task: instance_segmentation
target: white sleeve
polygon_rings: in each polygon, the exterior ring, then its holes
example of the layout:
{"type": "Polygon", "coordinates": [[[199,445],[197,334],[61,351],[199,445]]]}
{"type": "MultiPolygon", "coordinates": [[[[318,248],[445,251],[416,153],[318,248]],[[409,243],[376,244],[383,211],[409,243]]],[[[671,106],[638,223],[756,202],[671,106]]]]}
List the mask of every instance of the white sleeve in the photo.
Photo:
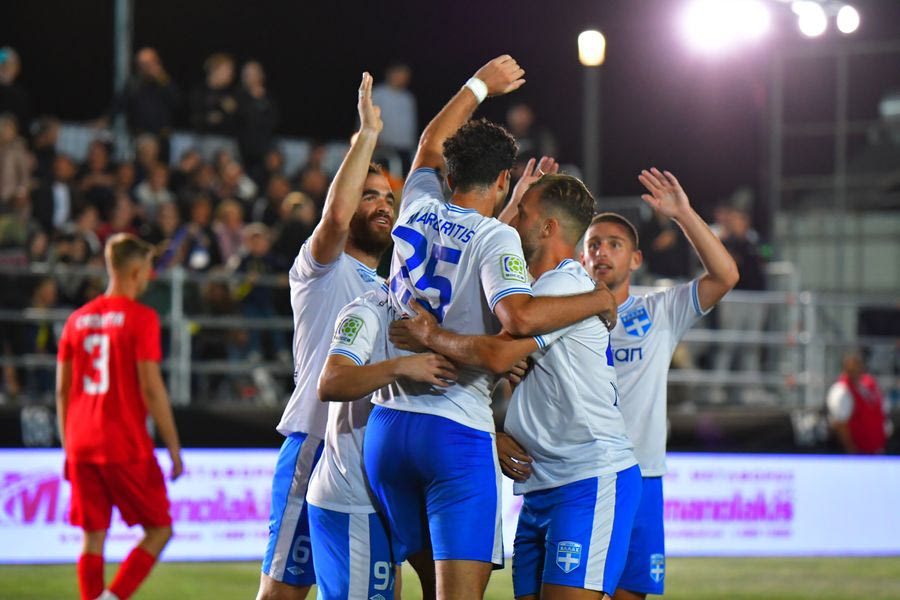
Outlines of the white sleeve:
{"type": "Polygon", "coordinates": [[[478,269],[485,296],[492,312],[502,298],[515,294],[533,295],[529,280],[526,262],[524,258],[519,235],[514,229],[504,225],[488,235],[481,245],[478,269]]]}
{"type": "Polygon", "coordinates": [[[335,330],[328,354],[340,355],[351,359],[359,366],[365,365],[372,356],[380,330],[380,322],[377,315],[369,308],[355,302],[346,306],[340,313],[336,321],[335,330]]]}
{"type": "Polygon", "coordinates": [[[417,169],[409,175],[405,181],[401,197],[401,210],[406,210],[413,204],[424,199],[434,199],[440,202],[444,202],[443,188],[441,176],[439,172],[433,168],[422,167],[417,169]]]}
{"type": "Polygon", "coordinates": [[[343,254],[339,255],[337,259],[329,264],[322,264],[316,261],[312,255],[311,248],[311,238],[303,243],[294,264],[297,274],[303,278],[313,278],[320,277],[332,271],[343,257],[343,254]]]}
{"type": "Polygon", "coordinates": [[[664,296],[665,313],[669,321],[673,338],[676,342],[703,316],[707,314],[713,308],[703,311],[699,302],[698,291],[699,278],[690,282],[674,286],[662,292],[664,296]]]}
{"type": "Polygon", "coordinates": [[[848,389],[842,382],[836,382],[829,389],[826,400],[830,422],[845,422],[849,420],[852,415],[853,407],[853,402],[848,389]]]}
{"type": "MultiPolygon", "coordinates": [[[[539,278],[532,286],[535,296],[561,296],[579,294],[590,291],[594,288],[585,285],[585,283],[573,274],[560,271],[550,271],[539,278]]],[[[540,349],[546,348],[565,335],[579,324],[578,323],[541,335],[533,336],[540,349]]]]}

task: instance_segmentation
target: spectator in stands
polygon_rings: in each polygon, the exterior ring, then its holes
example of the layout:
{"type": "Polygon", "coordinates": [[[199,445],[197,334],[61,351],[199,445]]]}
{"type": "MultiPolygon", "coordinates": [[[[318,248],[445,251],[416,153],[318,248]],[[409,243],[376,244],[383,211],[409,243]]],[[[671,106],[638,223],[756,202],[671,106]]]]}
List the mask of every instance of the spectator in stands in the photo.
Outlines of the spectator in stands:
{"type": "Polygon", "coordinates": [[[688,278],[691,253],[689,243],[676,223],[672,220],[655,211],[650,219],[642,224],[639,234],[641,240],[648,240],[643,251],[644,264],[654,284],[656,280],[663,279],[682,281],[688,278]]]}
{"type": "Polygon", "coordinates": [[[42,184],[48,183],[52,180],[53,166],[56,155],[56,144],[58,140],[60,128],[60,120],[50,116],[42,116],[35,120],[32,126],[32,152],[35,158],[35,165],[34,176],[42,184]]]}
{"type": "Polygon", "coordinates": [[[282,204],[284,200],[291,191],[290,181],[285,176],[273,176],[269,181],[265,195],[260,197],[253,206],[251,217],[253,221],[260,222],[270,227],[276,225],[281,217],[282,204]]]}
{"type": "Polygon", "coordinates": [[[261,64],[256,61],[249,61],[242,66],[241,77],[242,87],[237,96],[238,103],[237,128],[241,160],[245,170],[252,174],[261,168],[267,151],[271,149],[274,143],[274,133],[279,121],[279,114],[277,106],[265,86],[265,74],[261,64]]]}
{"type": "Polygon", "coordinates": [[[228,264],[235,260],[240,260],[239,255],[242,243],[242,235],[244,226],[243,209],[239,202],[228,199],[221,202],[217,207],[215,220],[213,224],[213,229],[217,238],[223,262],[228,264]]]}
{"type": "Polygon", "coordinates": [[[148,177],[153,168],[161,162],[160,147],[158,139],[151,134],[140,134],[135,141],[135,182],[139,183],[148,177]]]}
{"type": "Polygon", "coordinates": [[[217,236],[212,227],[213,204],[211,198],[205,194],[199,194],[192,199],[189,219],[187,223],[186,252],[185,267],[194,271],[207,271],[222,264],[222,259],[217,236]]]}
{"type": "Polygon", "coordinates": [[[139,235],[135,223],[137,212],[133,202],[127,194],[119,193],[116,197],[107,222],[101,224],[97,229],[97,235],[102,245],[105,245],[107,239],[117,233],[129,233],[135,235],[139,235]]]}
{"type": "Polygon", "coordinates": [[[66,229],[73,231],[84,240],[87,245],[89,256],[98,256],[102,253],[103,247],[99,237],[96,232],[101,222],[98,207],[87,203],[80,207],[75,217],[74,222],[65,226],[66,229]]]}
{"type": "Polygon", "coordinates": [[[865,372],[865,366],[861,355],[855,351],[844,355],[841,375],[828,391],[827,406],[831,427],[844,450],[851,454],[880,454],[884,452],[887,438],[892,431],[892,424],[885,408],[885,403],[877,382],[873,376],[865,372]]]}
{"type": "Polygon", "coordinates": [[[317,209],[313,200],[301,192],[291,192],[283,199],[280,211],[280,216],[272,252],[279,256],[285,264],[290,264],[298,253],[300,248],[312,233],[318,221],[317,209]]]}
{"type": "Polygon", "coordinates": [[[516,178],[520,176],[522,168],[529,159],[544,156],[558,156],[556,137],[547,129],[535,124],[536,118],[533,110],[527,104],[517,103],[510,107],[506,115],[506,125],[508,130],[517,140],[519,152],[514,169],[513,177],[516,178]]]}
{"type": "Polygon", "coordinates": [[[121,162],[116,169],[114,189],[117,194],[125,194],[132,198],[136,180],[136,170],[133,164],[129,162],[121,162]]]}
{"type": "Polygon", "coordinates": [[[0,207],[8,205],[15,196],[27,196],[29,191],[30,175],[28,150],[24,140],[19,135],[17,118],[10,112],[0,114],[0,207]]]}
{"type": "MultiPolygon", "coordinates": [[[[30,355],[34,357],[55,358],[57,349],[57,342],[53,320],[26,321],[22,326],[21,347],[17,350],[19,355],[30,355]]],[[[33,399],[39,399],[52,394],[55,388],[55,369],[51,367],[33,367],[26,370],[24,381],[26,393],[33,399]]],[[[32,312],[38,314],[57,307],[58,287],[54,277],[42,277],[35,283],[31,296],[31,301],[28,307],[32,312]]]]}
{"type": "Polygon", "coordinates": [[[245,215],[249,215],[257,195],[257,188],[253,180],[246,175],[238,162],[231,160],[225,164],[224,168],[219,172],[218,184],[216,188],[216,194],[221,198],[232,198],[240,201],[242,205],[245,215]]]}
{"type": "Polygon", "coordinates": [[[75,184],[76,165],[68,155],[58,154],[53,162],[53,175],[50,183],[39,186],[32,194],[33,213],[35,218],[48,233],[61,228],[72,219],[73,215],[78,212],[83,203],[81,195],[75,184]]]}
{"type": "Polygon", "coordinates": [[[98,207],[104,217],[108,217],[115,199],[115,168],[110,159],[110,148],[102,140],[93,140],[88,147],[88,154],[86,162],[82,167],[77,177],[79,181],[79,189],[85,201],[98,207]]]}
{"type": "Polygon", "coordinates": [[[29,96],[25,89],[16,81],[21,71],[21,60],[15,49],[7,46],[0,49],[0,113],[8,112],[14,115],[23,133],[27,137],[32,117],[32,108],[29,96]]]}
{"type": "Polygon", "coordinates": [[[204,63],[205,81],[192,92],[190,100],[190,120],[192,128],[201,133],[224,135],[233,135],[235,131],[235,119],[238,109],[238,103],[234,86],[234,60],[228,54],[218,53],[210,56],[204,63]]]}
{"type": "Polygon", "coordinates": [[[186,251],[185,246],[187,235],[187,227],[181,227],[180,215],[176,204],[171,201],[159,205],[155,221],[151,224],[142,237],[147,241],[155,245],[157,249],[155,268],[161,272],[172,267],[183,263],[186,251]]]}
{"type": "Polygon", "coordinates": [[[404,174],[408,169],[412,158],[412,154],[418,143],[418,124],[417,103],[415,97],[408,89],[411,80],[412,72],[408,65],[397,62],[388,66],[385,72],[385,81],[372,89],[372,102],[381,109],[381,118],[384,124],[378,143],[379,147],[398,153],[402,161],[404,174]]]}
{"type": "Polygon", "coordinates": [[[169,180],[169,187],[179,196],[179,201],[185,205],[189,205],[189,199],[194,195],[189,193],[187,198],[185,198],[186,189],[190,184],[194,173],[200,168],[203,163],[202,157],[197,149],[191,148],[184,151],[180,157],[177,164],[170,173],[169,180]]]}
{"type": "Polygon", "coordinates": [[[27,243],[37,232],[41,231],[41,224],[32,217],[32,208],[27,195],[19,195],[12,198],[5,211],[0,211],[0,249],[15,249],[16,258],[10,261],[7,256],[3,261],[24,266],[27,262],[27,243]]]}
{"type": "Polygon", "coordinates": [[[271,148],[266,153],[264,157],[262,167],[256,172],[249,172],[250,176],[253,177],[260,189],[266,189],[269,179],[277,175],[287,176],[285,168],[285,157],[281,150],[277,148],[271,148]]]}
{"type": "Polygon", "coordinates": [[[124,112],[131,135],[135,137],[145,133],[153,134],[160,142],[162,159],[168,158],[169,140],[173,129],[175,113],[178,107],[180,97],[178,89],[166,71],[156,50],[145,46],[135,54],[135,74],[125,88],[116,98],[112,113],[124,112]]]}
{"type": "MultiPolygon", "coordinates": [[[[259,277],[282,275],[286,272],[285,267],[271,251],[270,231],[263,223],[252,223],[244,228],[244,244],[242,250],[242,257],[235,271],[244,276],[234,294],[239,301],[243,316],[250,318],[269,318],[278,316],[273,301],[273,288],[271,283],[259,283],[259,277]]],[[[247,348],[247,358],[252,361],[258,361],[263,357],[262,330],[249,327],[249,342],[247,348]]],[[[279,331],[267,330],[272,349],[281,360],[287,358],[286,345],[283,333],[279,331]]]]}
{"type": "Polygon", "coordinates": [[[157,209],[162,205],[175,202],[176,197],[168,188],[168,168],[162,164],[156,164],[151,170],[147,179],[138,185],[133,192],[138,204],[139,211],[145,220],[152,221],[156,218],[157,209]]]}
{"type": "Polygon", "coordinates": [[[328,188],[330,179],[324,168],[325,160],[327,153],[327,147],[323,144],[317,144],[312,148],[306,165],[300,169],[297,178],[297,188],[302,192],[306,194],[313,199],[317,206],[322,207],[328,188]]]}
{"type": "MultiPolygon", "coordinates": [[[[738,267],[740,279],[734,289],[756,291],[765,289],[764,265],[757,243],[751,239],[750,234],[752,230],[749,214],[743,210],[731,209],[727,214],[723,244],[734,259],[738,267]]],[[[761,332],[765,324],[766,310],[765,304],[753,303],[722,302],[717,306],[717,312],[719,328],[737,334],[741,332],[761,332]]],[[[735,344],[729,343],[721,345],[715,358],[715,368],[721,372],[727,372],[733,368],[753,372],[760,371],[760,347],[752,344],[735,344]]]]}

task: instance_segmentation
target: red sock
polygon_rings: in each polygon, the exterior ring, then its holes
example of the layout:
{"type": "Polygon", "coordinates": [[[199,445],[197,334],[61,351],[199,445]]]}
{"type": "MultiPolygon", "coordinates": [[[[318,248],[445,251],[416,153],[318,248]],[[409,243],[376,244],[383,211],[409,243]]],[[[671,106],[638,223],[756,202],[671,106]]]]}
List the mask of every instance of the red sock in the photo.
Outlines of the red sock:
{"type": "Polygon", "coordinates": [[[82,600],[94,600],[103,593],[104,587],[104,560],[102,555],[91,554],[85,553],[80,556],[77,565],[77,569],[79,585],[82,600]]]}
{"type": "Polygon", "coordinates": [[[156,557],[139,547],[135,547],[120,566],[109,589],[113,593],[121,600],[125,600],[130,597],[151,571],[156,561],[156,557]]]}

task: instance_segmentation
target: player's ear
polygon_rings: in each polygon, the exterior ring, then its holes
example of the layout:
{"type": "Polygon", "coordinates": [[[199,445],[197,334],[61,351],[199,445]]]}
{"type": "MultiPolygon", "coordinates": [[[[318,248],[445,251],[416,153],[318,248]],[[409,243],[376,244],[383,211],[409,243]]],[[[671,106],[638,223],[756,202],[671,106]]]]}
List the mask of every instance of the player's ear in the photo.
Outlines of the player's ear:
{"type": "Polygon", "coordinates": [[[630,270],[634,271],[640,268],[642,264],[643,260],[642,252],[639,250],[635,250],[632,254],[631,259],[630,270]]]}

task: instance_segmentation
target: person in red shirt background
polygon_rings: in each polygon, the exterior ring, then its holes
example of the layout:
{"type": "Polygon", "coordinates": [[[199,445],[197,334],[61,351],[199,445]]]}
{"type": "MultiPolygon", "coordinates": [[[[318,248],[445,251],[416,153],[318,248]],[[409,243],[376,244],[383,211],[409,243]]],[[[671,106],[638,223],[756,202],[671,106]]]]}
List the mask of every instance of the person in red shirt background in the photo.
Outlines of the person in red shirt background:
{"type": "Polygon", "coordinates": [[[865,372],[865,366],[859,353],[851,352],[844,356],[841,375],[829,390],[827,397],[827,405],[831,426],[845,451],[852,454],[879,454],[884,452],[887,439],[892,429],[892,425],[884,409],[884,400],[875,378],[865,372]]]}
{"type": "Polygon", "coordinates": [[[159,318],[154,310],[135,301],[151,280],[153,247],[130,234],[113,234],[104,250],[110,281],[107,291],[69,316],[59,342],[56,391],[59,427],[66,458],[65,473],[72,486],[70,522],[84,529],[84,544],[77,568],[82,600],[129,598],[149,573],[173,533],[164,477],[154,455],[154,445],[145,424],[149,412],[171,457],[173,482],[183,472],[178,435],[159,365],[161,351],[159,318]],[[127,525],[141,524],[146,534],[121,565],[110,587],[104,590],[103,551],[113,505],[118,508],[127,525]]]}

